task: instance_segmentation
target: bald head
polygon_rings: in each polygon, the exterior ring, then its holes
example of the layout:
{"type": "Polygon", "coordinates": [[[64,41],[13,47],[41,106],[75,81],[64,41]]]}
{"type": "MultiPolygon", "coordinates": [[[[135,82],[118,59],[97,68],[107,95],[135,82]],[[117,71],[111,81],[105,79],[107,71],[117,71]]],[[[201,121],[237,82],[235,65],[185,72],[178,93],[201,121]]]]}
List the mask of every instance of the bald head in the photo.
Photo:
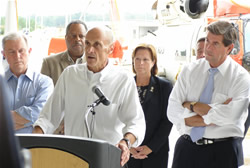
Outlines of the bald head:
{"type": "Polygon", "coordinates": [[[95,27],[91,29],[87,32],[87,36],[88,34],[95,35],[96,38],[100,38],[102,40],[105,45],[109,45],[113,43],[114,42],[114,38],[113,35],[112,30],[108,28],[103,26],[104,27],[95,27]]]}
{"type": "Polygon", "coordinates": [[[85,42],[85,55],[87,63],[88,68],[89,70],[95,72],[93,73],[99,72],[103,69],[104,69],[108,62],[108,55],[112,53],[113,52],[114,44],[113,46],[114,40],[113,34],[112,32],[109,28],[105,27],[94,27],[87,32],[85,42]]]}

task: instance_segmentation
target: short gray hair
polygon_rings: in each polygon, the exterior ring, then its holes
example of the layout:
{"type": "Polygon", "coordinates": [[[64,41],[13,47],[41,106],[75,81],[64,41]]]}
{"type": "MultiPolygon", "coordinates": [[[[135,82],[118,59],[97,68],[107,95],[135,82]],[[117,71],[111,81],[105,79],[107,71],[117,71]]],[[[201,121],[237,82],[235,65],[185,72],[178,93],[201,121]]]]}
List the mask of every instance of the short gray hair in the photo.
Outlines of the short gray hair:
{"type": "Polygon", "coordinates": [[[7,41],[12,40],[24,39],[25,43],[26,43],[27,47],[29,46],[27,37],[23,34],[16,32],[10,32],[12,33],[8,33],[7,36],[6,34],[2,40],[2,45],[3,51],[5,49],[5,45],[7,41]]]}

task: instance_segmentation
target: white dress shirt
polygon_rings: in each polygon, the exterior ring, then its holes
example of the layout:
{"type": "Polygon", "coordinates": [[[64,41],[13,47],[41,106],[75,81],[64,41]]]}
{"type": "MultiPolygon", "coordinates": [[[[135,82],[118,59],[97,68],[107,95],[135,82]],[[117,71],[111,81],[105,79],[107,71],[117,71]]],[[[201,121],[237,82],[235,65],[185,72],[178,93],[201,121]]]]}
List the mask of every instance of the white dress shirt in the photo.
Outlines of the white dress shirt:
{"type": "MultiPolygon", "coordinates": [[[[109,106],[105,106],[101,104],[95,108],[95,122],[93,134],[93,138],[107,141],[115,145],[122,139],[124,134],[130,132],[136,136],[137,140],[134,144],[134,146],[138,146],[143,141],[145,133],[145,118],[140,104],[136,87],[133,77],[128,75],[126,71],[109,64],[100,72],[94,73],[88,70],[86,63],[84,64],[80,64],[67,67],[61,75],[55,87],[55,89],[52,95],[45,105],[38,120],[34,125],[38,125],[43,129],[44,133],[53,133],[55,129],[59,126],[61,120],[64,116],[65,130],[65,134],[74,136],[87,137],[86,125],[84,119],[86,111],[88,110],[88,106],[98,99],[97,95],[93,93],[92,88],[97,85],[100,87],[104,94],[111,102],[109,106]]],[[[91,114],[88,119],[89,119],[88,123],[91,123],[91,114]]]]}
{"type": "MultiPolygon", "coordinates": [[[[213,125],[206,126],[205,132],[203,137],[208,138],[242,137],[243,137],[244,128],[244,124],[247,117],[247,108],[249,103],[250,89],[250,80],[249,73],[241,66],[228,56],[226,60],[218,67],[219,72],[215,74],[214,81],[214,90],[210,106],[211,108],[208,112],[208,114],[203,116],[204,121],[207,125],[213,123],[213,125]],[[223,104],[228,98],[232,98],[232,101],[228,105],[223,104]]],[[[183,69],[174,87],[169,99],[169,103],[167,113],[169,120],[174,124],[181,135],[186,134],[190,135],[191,127],[185,125],[184,119],[196,115],[196,113],[192,112],[188,109],[183,107],[182,104],[186,101],[194,101],[198,102],[201,94],[207,82],[209,74],[207,69],[211,68],[208,62],[204,59],[200,59],[191,63],[183,69]]]]}

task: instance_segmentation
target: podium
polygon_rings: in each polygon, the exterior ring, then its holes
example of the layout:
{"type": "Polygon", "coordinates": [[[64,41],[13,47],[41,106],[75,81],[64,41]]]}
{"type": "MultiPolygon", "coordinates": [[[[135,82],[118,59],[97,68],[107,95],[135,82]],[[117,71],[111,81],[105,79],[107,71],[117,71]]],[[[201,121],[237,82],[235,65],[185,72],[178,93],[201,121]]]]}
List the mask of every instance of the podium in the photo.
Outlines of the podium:
{"type": "Polygon", "coordinates": [[[70,136],[52,135],[44,134],[16,134],[17,138],[20,142],[20,146],[23,148],[29,149],[31,153],[32,168],[90,168],[120,168],[120,162],[121,150],[105,141],[93,139],[85,138],[70,136]]]}

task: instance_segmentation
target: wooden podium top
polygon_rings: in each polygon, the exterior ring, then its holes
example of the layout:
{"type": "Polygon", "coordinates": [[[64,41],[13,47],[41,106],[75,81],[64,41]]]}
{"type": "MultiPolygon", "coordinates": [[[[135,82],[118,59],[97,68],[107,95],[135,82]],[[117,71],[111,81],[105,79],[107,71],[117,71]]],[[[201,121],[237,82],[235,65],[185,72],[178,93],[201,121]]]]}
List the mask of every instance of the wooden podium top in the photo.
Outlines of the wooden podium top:
{"type": "Polygon", "coordinates": [[[16,134],[22,148],[26,148],[30,150],[32,155],[32,162],[33,168],[49,168],[50,164],[54,168],[72,168],[70,167],[77,168],[79,167],[84,168],[117,168],[121,167],[120,162],[121,150],[113,145],[105,141],[94,139],[84,138],[72,136],[59,135],[39,134],[16,134]]]}

